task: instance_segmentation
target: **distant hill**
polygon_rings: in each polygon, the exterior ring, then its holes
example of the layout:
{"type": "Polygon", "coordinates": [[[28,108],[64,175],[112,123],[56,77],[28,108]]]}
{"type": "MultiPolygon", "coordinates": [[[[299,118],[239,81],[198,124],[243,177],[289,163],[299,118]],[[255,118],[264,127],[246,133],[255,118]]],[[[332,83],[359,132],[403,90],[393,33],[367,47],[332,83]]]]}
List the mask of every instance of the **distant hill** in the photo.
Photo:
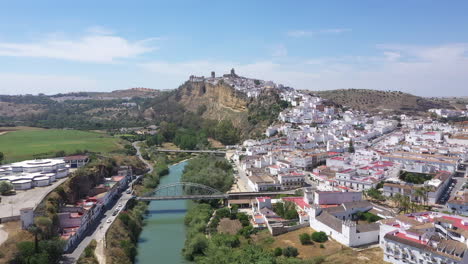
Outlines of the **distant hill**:
{"type": "Polygon", "coordinates": [[[368,111],[369,112],[382,112],[405,113],[410,113],[425,112],[429,109],[434,108],[453,108],[449,102],[447,101],[435,98],[425,98],[398,91],[386,91],[363,89],[341,89],[337,90],[317,91],[304,91],[306,92],[314,94],[329,100],[337,104],[355,109],[368,111]]]}

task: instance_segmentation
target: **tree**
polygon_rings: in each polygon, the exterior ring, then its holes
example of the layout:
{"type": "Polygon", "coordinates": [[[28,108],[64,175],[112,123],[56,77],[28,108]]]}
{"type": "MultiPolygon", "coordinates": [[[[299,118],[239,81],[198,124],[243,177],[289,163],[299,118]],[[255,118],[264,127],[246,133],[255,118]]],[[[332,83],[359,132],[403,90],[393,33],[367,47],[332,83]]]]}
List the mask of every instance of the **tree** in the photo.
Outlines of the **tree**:
{"type": "Polygon", "coordinates": [[[9,182],[4,181],[0,182],[0,193],[1,195],[5,195],[6,194],[12,190],[13,190],[13,185],[9,182]]]}
{"type": "Polygon", "coordinates": [[[385,200],[385,198],[382,193],[382,192],[374,188],[371,188],[366,191],[364,191],[364,194],[367,196],[372,198],[376,200],[383,201],[385,200]]]}
{"type": "Polygon", "coordinates": [[[309,234],[307,233],[303,233],[299,235],[299,238],[302,245],[307,245],[312,243],[311,238],[309,234]]]}
{"type": "Polygon", "coordinates": [[[286,257],[295,257],[299,254],[297,248],[289,246],[285,248],[284,247],[282,254],[286,257]]]}
{"type": "Polygon", "coordinates": [[[187,260],[193,261],[196,255],[203,255],[205,250],[208,248],[208,241],[204,234],[198,234],[192,238],[184,248],[184,255],[187,260]]]}
{"type": "Polygon", "coordinates": [[[328,239],[328,237],[325,232],[315,232],[311,235],[311,239],[316,242],[322,243],[327,241],[328,239]]]}
{"type": "Polygon", "coordinates": [[[5,157],[5,156],[3,152],[0,152],[0,163],[1,165],[3,161],[5,157]]]}
{"type": "Polygon", "coordinates": [[[282,254],[282,249],[278,247],[274,249],[274,252],[273,252],[276,257],[283,255],[282,254]]]}
{"type": "Polygon", "coordinates": [[[350,140],[348,150],[349,153],[354,153],[355,152],[354,143],[353,145],[353,140],[350,140]]]}

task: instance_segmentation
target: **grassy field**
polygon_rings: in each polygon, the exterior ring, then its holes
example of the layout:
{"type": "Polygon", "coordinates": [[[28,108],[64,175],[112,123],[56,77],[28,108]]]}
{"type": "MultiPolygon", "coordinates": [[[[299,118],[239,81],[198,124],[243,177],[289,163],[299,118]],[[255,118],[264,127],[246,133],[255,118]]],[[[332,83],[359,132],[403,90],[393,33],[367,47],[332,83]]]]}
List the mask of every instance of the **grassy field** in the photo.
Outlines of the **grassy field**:
{"type": "Polygon", "coordinates": [[[0,152],[5,153],[5,162],[11,162],[34,158],[40,156],[52,156],[58,151],[64,151],[68,154],[74,153],[78,150],[87,150],[93,152],[102,152],[102,153],[114,151],[122,148],[121,144],[122,140],[112,137],[102,133],[74,130],[49,129],[21,128],[18,130],[8,131],[0,136],[0,152]]]}

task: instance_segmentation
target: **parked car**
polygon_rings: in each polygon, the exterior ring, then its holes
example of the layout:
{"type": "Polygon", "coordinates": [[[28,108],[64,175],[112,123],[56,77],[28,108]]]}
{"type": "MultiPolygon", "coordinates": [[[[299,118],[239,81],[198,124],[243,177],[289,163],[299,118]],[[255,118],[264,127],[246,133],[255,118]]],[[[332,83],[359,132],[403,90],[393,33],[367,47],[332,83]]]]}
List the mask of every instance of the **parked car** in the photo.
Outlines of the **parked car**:
{"type": "Polygon", "coordinates": [[[111,223],[112,221],[109,217],[106,222],[107,223],[111,223]]]}
{"type": "Polygon", "coordinates": [[[118,214],[119,210],[117,209],[111,214],[114,216],[118,214]]]}
{"type": "Polygon", "coordinates": [[[119,208],[123,206],[122,203],[119,203],[118,205],[118,209],[119,208]]]}
{"type": "Polygon", "coordinates": [[[126,194],[131,194],[132,190],[130,189],[126,191],[126,194]]]}

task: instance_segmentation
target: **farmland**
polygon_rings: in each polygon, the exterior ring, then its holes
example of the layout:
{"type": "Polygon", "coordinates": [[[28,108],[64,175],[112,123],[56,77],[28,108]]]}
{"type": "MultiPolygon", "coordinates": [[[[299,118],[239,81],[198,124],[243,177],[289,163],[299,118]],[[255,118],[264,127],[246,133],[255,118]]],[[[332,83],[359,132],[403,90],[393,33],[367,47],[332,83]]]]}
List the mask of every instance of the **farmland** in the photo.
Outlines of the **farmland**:
{"type": "Polygon", "coordinates": [[[5,156],[5,162],[13,162],[27,159],[31,159],[41,157],[53,157],[57,151],[65,151],[66,154],[72,154],[78,151],[86,150],[92,152],[98,152],[105,153],[115,151],[122,148],[122,140],[111,137],[103,133],[76,130],[46,129],[19,127],[21,128],[6,129],[0,128],[0,152],[3,152],[5,156]]]}

